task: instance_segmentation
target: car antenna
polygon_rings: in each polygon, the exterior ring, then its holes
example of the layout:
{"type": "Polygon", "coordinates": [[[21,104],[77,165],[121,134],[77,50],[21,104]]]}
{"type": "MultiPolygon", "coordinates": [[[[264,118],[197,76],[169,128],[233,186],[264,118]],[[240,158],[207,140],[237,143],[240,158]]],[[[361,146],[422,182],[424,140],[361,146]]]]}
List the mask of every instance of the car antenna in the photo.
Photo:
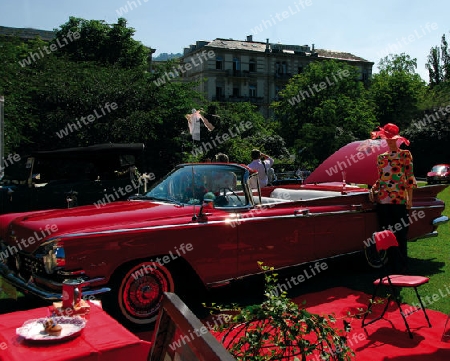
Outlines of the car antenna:
{"type": "MultiPolygon", "coordinates": [[[[192,181],[192,199],[194,199],[195,181],[194,171],[194,167],[192,166],[191,165],[192,181]]],[[[195,221],[197,220],[196,209],[196,205],[194,201],[193,214],[192,220],[195,221]]]]}

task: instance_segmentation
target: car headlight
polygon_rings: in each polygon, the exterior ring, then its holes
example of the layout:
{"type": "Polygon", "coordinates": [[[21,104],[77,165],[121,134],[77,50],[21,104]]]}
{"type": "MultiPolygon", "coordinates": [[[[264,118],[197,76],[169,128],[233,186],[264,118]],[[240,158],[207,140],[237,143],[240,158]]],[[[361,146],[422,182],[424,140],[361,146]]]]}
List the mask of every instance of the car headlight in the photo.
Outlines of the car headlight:
{"type": "Polygon", "coordinates": [[[49,274],[53,273],[57,268],[61,268],[65,266],[65,254],[63,242],[59,239],[55,239],[42,244],[35,252],[35,256],[38,258],[42,258],[46,272],[49,274]]]}

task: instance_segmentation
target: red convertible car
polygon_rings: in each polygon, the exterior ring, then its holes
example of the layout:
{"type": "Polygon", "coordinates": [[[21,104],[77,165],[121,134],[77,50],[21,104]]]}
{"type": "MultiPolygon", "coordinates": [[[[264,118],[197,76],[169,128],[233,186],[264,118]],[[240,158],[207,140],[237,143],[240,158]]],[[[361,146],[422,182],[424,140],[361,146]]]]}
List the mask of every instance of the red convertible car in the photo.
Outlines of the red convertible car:
{"type": "Polygon", "coordinates": [[[439,183],[446,183],[444,182],[450,183],[450,164],[438,164],[433,166],[431,170],[427,173],[427,182],[428,184],[439,183]]]}
{"type": "MultiPolygon", "coordinates": [[[[181,292],[186,287],[192,291],[195,284],[213,288],[259,272],[258,260],[279,269],[340,255],[364,251],[370,243],[372,234],[377,228],[375,208],[368,198],[368,190],[340,182],[287,185],[250,189],[250,180],[258,175],[246,166],[228,163],[180,164],[147,193],[129,200],[64,209],[0,215],[0,276],[7,282],[25,293],[30,293],[48,300],[61,300],[62,281],[75,278],[83,283],[83,296],[101,294],[105,309],[125,323],[138,324],[150,324],[156,317],[164,291],[181,292]]],[[[435,196],[446,186],[434,185],[417,189],[408,222],[410,226],[409,237],[415,239],[436,235],[438,225],[448,220],[442,213],[445,204],[435,196]]]]}

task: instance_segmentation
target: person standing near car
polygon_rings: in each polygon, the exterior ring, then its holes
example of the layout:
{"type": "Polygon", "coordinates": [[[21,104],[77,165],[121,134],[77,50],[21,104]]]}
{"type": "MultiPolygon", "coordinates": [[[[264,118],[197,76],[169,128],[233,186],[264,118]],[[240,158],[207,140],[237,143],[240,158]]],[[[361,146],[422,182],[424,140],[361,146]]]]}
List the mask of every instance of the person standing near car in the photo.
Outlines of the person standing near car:
{"type": "MultiPolygon", "coordinates": [[[[248,167],[253,169],[257,171],[259,179],[260,187],[264,187],[268,185],[269,180],[268,175],[269,169],[273,166],[274,160],[269,156],[261,152],[257,149],[253,149],[251,153],[252,161],[248,166],[248,167]]],[[[256,182],[250,185],[253,188],[257,188],[256,182]]]]}
{"type": "Polygon", "coordinates": [[[413,193],[413,189],[417,187],[417,183],[413,171],[413,159],[409,150],[401,149],[398,146],[403,143],[409,147],[410,141],[400,135],[398,126],[392,123],[389,123],[370,134],[372,139],[378,138],[385,139],[389,148],[387,152],[380,154],[377,158],[378,178],[375,184],[372,186],[371,193],[376,195],[373,199],[377,204],[377,212],[380,229],[390,229],[395,233],[403,260],[396,259],[395,254],[388,253],[388,257],[394,258],[392,265],[396,271],[405,271],[407,262],[407,237],[409,225],[408,220],[408,210],[412,207],[413,193]]]}

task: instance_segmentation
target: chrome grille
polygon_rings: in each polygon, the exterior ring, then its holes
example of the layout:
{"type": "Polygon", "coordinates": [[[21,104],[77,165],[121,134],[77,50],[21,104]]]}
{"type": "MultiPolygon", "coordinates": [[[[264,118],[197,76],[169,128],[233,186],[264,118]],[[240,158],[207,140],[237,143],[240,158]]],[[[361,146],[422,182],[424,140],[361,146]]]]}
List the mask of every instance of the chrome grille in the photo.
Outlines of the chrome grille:
{"type": "Polygon", "coordinates": [[[29,254],[21,253],[20,256],[21,267],[20,270],[21,273],[26,273],[30,275],[32,274],[41,275],[46,275],[44,264],[42,259],[33,257],[33,256],[29,254]]]}

